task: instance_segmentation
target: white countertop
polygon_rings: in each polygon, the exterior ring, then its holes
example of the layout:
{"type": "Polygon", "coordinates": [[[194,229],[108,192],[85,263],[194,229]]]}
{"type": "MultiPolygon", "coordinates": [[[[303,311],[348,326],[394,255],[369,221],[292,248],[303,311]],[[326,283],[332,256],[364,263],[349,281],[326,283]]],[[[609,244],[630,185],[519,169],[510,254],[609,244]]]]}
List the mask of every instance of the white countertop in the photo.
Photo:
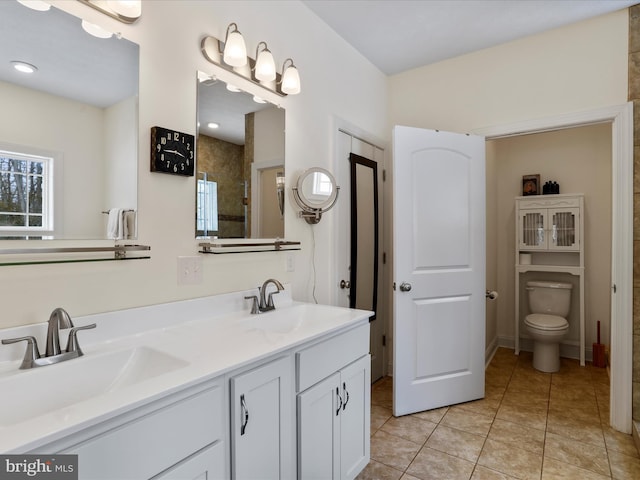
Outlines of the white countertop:
{"type": "MultiPolygon", "coordinates": [[[[293,302],[287,287],[275,300],[276,310],[251,316],[248,310],[249,302],[242,297],[256,292],[241,292],[93,315],[73,319],[75,326],[97,323],[97,329],[78,332],[78,337],[84,356],[58,364],[27,370],[18,370],[26,346],[24,342],[0,347],[0,453],[23,453],[183,389],[220,376],[249,364],[290,349],[323,336],[337,333],[367,322],[372,312],[331,306],[293,302]],[[172,356],[178,366],[170,371],[115,390],[109,389],[85,400],[58,408],[48,398],[46,385],[41,381],[48,372],[62,379],[62,385],[53,384],[49,388],[73,389],[75,385],[92,381],[91,368],[84,368],[83,362],[94,362],[101,356],[142,347],[172,356]],[[37,413],[29,418],[22,418],[19,407],[27,402],[36,406],[37,413]],[[25,389],[16,385],[29,385],[25,389]],[[26,397],[35,393],[35,398],[26,397]]],[[[44,324],[0,330],[0,339],[34,334],[43,353],[46,328],[44,324]]],[[[61,329],[61,344],[64,349],[66,340],[61,329]]]]}

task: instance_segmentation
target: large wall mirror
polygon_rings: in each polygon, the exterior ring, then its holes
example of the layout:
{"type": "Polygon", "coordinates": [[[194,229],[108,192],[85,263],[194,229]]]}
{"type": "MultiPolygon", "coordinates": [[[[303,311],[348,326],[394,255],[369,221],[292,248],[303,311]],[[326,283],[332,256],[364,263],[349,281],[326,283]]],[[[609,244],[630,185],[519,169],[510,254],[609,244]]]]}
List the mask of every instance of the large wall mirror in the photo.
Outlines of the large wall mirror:
{"type": "Polygon", "coordinates": [[[96,38],[83,29],[81,19],[53,7],[46,11],[32,10],[15,1],[0,1],[0,8],[0,130],[0,239],[97,239],[116,238],[108,236],[109,211],[127,211],[133,228],[128,229],[126,238],[135,238],[135,218],[137,206],[138,104],[139,46],[116,35],[106,38],[96,38]],[[17,60],[37,67],[33,74],[20,73],[13,67],[17,60]]]}
{"type": "Polygon", "coordinates": [[[198,135],[196,143],[197,208],[196,217],[196,238],[284,238],[284,220],[285,110],[251,95],[233,88],[209,75],[198,71],[198,135]]]}

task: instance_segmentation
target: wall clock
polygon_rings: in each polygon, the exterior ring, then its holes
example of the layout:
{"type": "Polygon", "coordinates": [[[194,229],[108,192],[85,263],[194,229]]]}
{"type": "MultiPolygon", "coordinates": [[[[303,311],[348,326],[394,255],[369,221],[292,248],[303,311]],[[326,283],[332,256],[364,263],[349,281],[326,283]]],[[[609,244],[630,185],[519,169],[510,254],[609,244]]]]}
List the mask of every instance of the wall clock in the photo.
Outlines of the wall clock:
{"type": "Polygon", "coordinates": [[[194,136],[173,130],[155,126],[151,128],[151,159],[150,168],[152,172],[158,172],[189,176],[194,176],[194,170],[195,159],[194,148],[194,136]]]}

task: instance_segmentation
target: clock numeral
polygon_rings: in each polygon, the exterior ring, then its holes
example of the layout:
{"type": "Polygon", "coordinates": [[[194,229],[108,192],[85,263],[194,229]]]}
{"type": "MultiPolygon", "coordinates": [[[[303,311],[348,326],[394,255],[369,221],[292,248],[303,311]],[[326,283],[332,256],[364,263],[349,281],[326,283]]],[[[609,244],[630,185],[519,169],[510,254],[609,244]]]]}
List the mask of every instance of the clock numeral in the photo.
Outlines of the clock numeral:
{"type": "Polygon", "coordinates": [[[177,172],[178,168],[177,169],[177,165],[174,165],[173,170],[175,172],[177,172]]]}
{"type": "Polygon", "coordinates": [[[189,159],[186,159],[186,165],[189,166],[190,164],[189,159]]]}
{"type": "Polygon", "coordinates": [[[161,139],[160,140],[162,145],[166,145],[167,140],[166,139],[165,137],[161,137],[161,139]]]}
{"type": "Polygon", "coordinates": [[[174,132],[173,134],[173,138],[175,141],[179,140],[179,134],[178,132],[174,132]]]}
{"type": "Polygon", "coordinates": [[[185,165],[183,164],[181,164],[181,170],[184,171],[185,169],[185,165]]]}
{"type": "Polygon", "coordinates": [[[156,145],[156,149],[159,153],[161,149],[161,145],[159,144],[156,145]]]}
{"type": "Polygon", "coordinates": [[[167,161],[166,168],[169,168],[170,166],[170,161],[167,161]]]}
{"type": "Polygon", "coordinates": [[[191,145],[188,141],[186,146],[189,151],[191,149],[191,145]]]}
{"type": "Polygon", "coordinates": [[[190,151],[190,158],[193,159],[194,153],[193,151],[190,151]]]}
{"type": "Polygon", "coordinates": [[[164,153],[162,153],[160,157],[161,161],[164,161],[164,153]]]}

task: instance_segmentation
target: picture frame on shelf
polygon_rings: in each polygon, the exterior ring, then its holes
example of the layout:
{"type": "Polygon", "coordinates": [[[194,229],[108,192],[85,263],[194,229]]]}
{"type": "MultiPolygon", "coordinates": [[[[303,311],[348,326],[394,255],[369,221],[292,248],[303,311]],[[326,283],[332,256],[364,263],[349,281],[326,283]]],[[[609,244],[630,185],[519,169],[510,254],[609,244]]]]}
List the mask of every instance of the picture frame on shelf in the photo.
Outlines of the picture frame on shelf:
{"type": "Polygon", "coordinates": [[[536,195],[540,194],[540,174],[534,174],[532,175],[523,175],[522,180],[522,196],[536,195]]]}

